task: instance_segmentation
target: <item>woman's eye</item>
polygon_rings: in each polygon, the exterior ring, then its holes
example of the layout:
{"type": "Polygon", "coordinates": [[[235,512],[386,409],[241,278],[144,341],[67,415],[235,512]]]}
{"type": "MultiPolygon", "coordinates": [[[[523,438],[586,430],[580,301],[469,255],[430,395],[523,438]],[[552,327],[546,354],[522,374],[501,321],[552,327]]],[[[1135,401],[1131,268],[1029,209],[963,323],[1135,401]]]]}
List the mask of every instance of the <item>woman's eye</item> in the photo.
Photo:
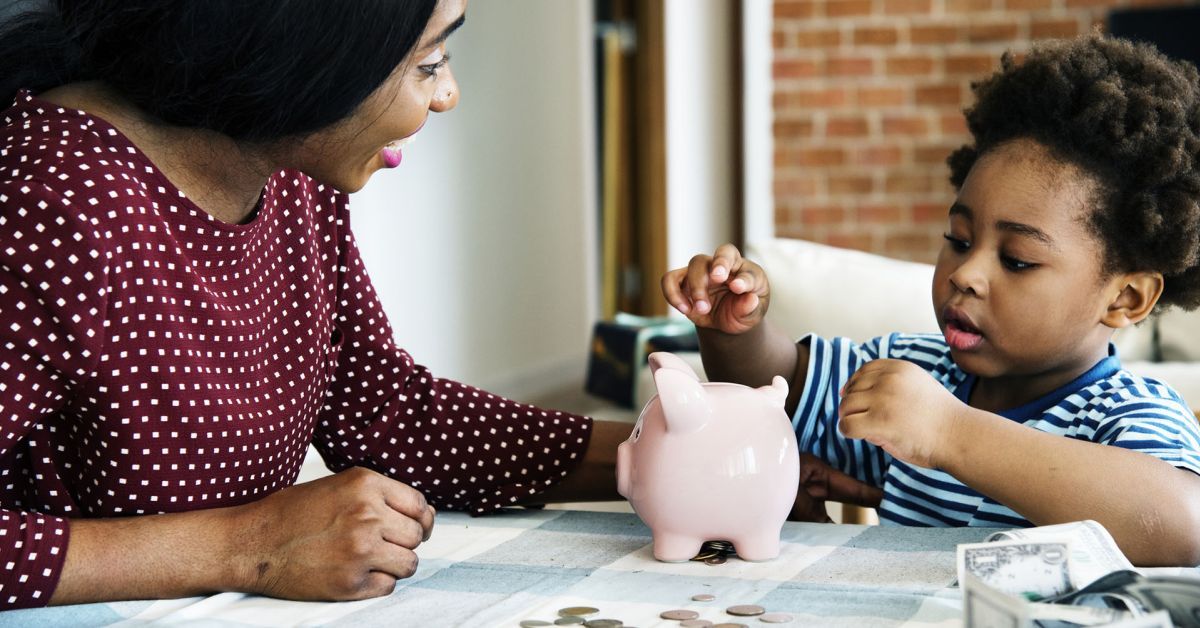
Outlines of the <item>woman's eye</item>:
{"type": "Polygon", "coordinates": [[[970,246],[967,241],[955,237],[948,233],[947,233],[942,236],[947,242],[951,249],[957,252],[964,252],[968,250],[970,246]]]}
{"type": "Polygon", "coordinates": [[[421,65],[417,68],[428,77],[433,77],[437,76],[438,72],[450,62],[450,54],[446,52],[439,61],[431,64],[421,65]]]}

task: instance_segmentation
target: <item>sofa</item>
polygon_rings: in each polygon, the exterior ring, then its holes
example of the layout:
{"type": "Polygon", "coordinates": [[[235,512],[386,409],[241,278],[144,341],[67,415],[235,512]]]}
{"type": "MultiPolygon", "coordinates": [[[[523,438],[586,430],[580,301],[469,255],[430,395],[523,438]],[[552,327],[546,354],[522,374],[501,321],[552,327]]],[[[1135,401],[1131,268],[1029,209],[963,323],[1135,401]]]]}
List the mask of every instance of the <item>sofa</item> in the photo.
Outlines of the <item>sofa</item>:
{"type": "MultiPolygon", "coordinates": [[[[767,318],[795,339],[811,332],[828,337],[841,335],[860,342],[891,332],[938,332],[931,299],[932,265],[906,261],[794,239],[776,238],[755,243],[746,248],[746,255],[765,269],[773,287],[767,318]]],[[[1157,315],[1139,325],[1118,331],[1113,338],[1123,364],[1130,372],[1164,381],[1176,389],[1193,409],[1200,409],[1200,313],[1172,310],[1157,315]]],[[[641,369],[635,384],[635,408],[640,408],[656,392],[648,368],[641,369]]],[[[702,376],[703,372],[698,352],[682,355],[702,376]]]]}

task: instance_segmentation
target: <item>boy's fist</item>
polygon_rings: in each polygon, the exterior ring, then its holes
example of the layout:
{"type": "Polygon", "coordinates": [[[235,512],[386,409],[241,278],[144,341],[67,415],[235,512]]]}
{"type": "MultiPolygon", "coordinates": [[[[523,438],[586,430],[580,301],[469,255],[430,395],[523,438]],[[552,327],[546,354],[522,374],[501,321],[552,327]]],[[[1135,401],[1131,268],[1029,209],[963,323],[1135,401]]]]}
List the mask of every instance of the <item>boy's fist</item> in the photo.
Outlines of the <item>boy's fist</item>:
{"type": "Polygon", "coordinates": [[[713,256],[697,255],[691,259],[687,267],[669,271],[662,277],[662,290],[667,302],[699,327],[715,329],[730,334],[740,334],[752,328],[761,321],[766,312],[769,300],[769,284],[761,266],[742,257],[737,248],[730,244],[719,246],[713,256]]]}

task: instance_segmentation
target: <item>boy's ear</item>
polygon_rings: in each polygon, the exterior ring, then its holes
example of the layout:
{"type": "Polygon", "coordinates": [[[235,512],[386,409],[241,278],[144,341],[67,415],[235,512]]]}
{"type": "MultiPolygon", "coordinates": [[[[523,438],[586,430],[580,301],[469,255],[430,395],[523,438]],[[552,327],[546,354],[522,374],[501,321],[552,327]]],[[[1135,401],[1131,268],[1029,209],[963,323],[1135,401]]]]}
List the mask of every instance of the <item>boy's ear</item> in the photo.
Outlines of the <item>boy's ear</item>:
{"type": "Polygon", "coordinates": [[[1147,318],[1163,293],[1164,280],[1162,274],[1158,272],[1145,271],[1118,275],[1111,284],[1120,291],[1109,305],[1101,322],[1112,329],[1120,329],[1137,323],[1147,318]]]}

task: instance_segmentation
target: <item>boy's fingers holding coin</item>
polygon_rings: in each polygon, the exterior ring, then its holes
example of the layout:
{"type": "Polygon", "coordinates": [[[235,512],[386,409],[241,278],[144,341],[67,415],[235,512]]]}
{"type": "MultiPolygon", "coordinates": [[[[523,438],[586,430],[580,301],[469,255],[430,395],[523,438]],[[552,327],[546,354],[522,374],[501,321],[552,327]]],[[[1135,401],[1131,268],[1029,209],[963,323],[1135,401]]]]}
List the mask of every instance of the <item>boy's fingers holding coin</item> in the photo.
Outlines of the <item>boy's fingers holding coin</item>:
{"type": "Polygon", "coordinates": [[[731,244],[725,244],[718,247],[714,254],[710,266],[710,274],[713,280],[717,283],[724,283],[727,278],[740,267],[742,260],[741,254],[736,247],[731,244]]]}

